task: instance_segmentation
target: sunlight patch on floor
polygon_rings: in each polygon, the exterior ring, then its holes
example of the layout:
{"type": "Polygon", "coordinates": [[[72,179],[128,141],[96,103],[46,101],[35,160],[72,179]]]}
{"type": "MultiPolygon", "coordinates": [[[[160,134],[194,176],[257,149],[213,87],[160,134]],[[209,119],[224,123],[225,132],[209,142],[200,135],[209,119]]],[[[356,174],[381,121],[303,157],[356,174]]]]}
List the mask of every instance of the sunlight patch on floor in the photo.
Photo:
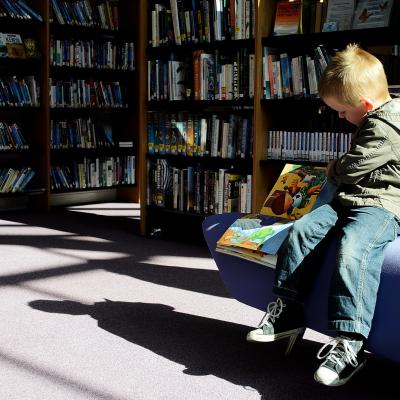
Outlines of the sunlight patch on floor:
{"type": "Polygon", "coordinates": [[[87,242],[106,243],[113,243],[113,241],[99,237],[87,236],[75,235],[77,236],[68,236],[64,238],[67,240],[80,241],[87,242]]]}
{"type": "Polygon", "coordinates": [[[157,255],[148,257],[143,261],[139,261],[140,263],[147,264],[166,266],[170,266],[187,268],[194,269],[192,268],[211,269],[215,269],[215,265],[211,257],[207,258],[201,257],[189,257],[176,255],[172,256],[166,255],[157,255]]]}
{"type": "Polygon", "coordinates": [[[305,333],[304,335],[304,339],[320,343],[324,343],[328,342],[331,338],[331,337],[311,329],[307,328],[305,333]]]}
{"type": "Polygon", "coordinates": [[[39,249],[29,245],[0,245],[0,253],[2,256],[2,265],[0,277],[2,277],[10,275],[32,273],[45,270],[62,268],[82,264],[82,260],[75,257],[55,253],[49,249],[39,249]]]}
{"type": "Polygon", "coordinates": [[[18,226],[22,226],[27,225],[22,223],[9,220],[6,220],[0,219],[0,227],[18,226]]]}
{"type": "Polygon", "coordinates": [[[60,236],[75,235],[70,232],[61,231],[54,229],[50,229],[41,227],[24,225],[20,225],[18,226],[0,226],[0,236],[28,236],[32,237],[43,236],[60,236]]]}
{"type": "Polygon", "coordinates": [[[117,203],[113,202],[111,203],[105,203],[91,204],[76,206],[71,206],[66,208],[70,211],[98,215],[116,217],[125,217],[131,219],[140,219],[140,203],[117,203]]]}
{"type": "Polygon", "coordinates": [[[99,251],[75,249],[51,248],[47,249],[54,254],[63,255],[84,261],[93,260],[109,260],[118,258],[129,257],[130,255],[126,253],[105,251],[99,251]]]}

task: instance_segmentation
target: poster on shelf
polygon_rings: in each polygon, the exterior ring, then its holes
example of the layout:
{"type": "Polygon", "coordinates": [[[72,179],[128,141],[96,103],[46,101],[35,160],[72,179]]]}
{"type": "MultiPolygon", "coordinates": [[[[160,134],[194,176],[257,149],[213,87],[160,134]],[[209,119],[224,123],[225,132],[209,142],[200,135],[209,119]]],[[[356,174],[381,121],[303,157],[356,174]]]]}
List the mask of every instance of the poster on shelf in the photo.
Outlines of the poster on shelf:
{"type": "Polygon", "coordinates": [[[393,6],[393,0],[359,0],[355,11],[352,26],[353,29],[365,29],[372,28],[385,27],[389,26],[390,19],[393,6]]]}
{"type": "Polygon", "coordinates": [[[328,3],[327,10],[326,19],[323,26],[323,31],[331,31],[336,30],[340,31],[347,30],[351,29],[352,25],[352,19],[354,14],[355,6],[355,0],[330,0],[328,3]]]}
{"type": "Polygon", "coordinates": [[[302,4],[302,0],[295,0],[290,2],[286,0],[278,0],[276,10],[274,25],[273,35],[277,36],[295,34],[301,33],[301,24],[302,4]]]}

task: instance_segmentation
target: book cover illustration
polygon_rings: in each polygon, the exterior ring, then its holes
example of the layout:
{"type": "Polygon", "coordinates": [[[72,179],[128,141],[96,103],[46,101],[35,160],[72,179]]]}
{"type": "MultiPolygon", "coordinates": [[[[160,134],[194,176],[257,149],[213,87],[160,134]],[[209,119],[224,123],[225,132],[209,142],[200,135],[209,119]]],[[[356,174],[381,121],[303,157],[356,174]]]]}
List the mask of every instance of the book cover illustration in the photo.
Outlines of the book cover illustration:
{"type": "Polygon", "coordinates": [[[326,19],[325,21],[323,31],[338,30],[338,31],[347,30],[351,29],[352,21],[354,13],[355,4],[354,0],[331,0],[328,2],[327,9],[326,19]]]}
{"type": "Polygon", "coordinates": [[[35,39],[31,38],[24,38],[23,41],[24,46],[26,55],[27,58],[31,58],[40,59],[41,55],[39,51],[38,43],[35,39]]]}
{"type": "Polygon", "coordinates": [[[24,46],[20,35],[19,34],[9,33],[5,33],[4,35],[5,37],[7,52],[8,57],[13,58],[26,58],[26,55],[24,46]]]}
{"type": "Polygon", "coordinates": [[[217,242],[217,245],[228,246],[236,246],[252,250],[258,250],[274,254],[277,252],[280,246],[280,240],[275,241],[276,245],[271,245],[267,247],[268,251],[266,251],[262,248],[267,239],[271,239],[280,233],[283,233],[290,228],[294,221],[280,221],[275,218],[268,217],[262,214],[247,214],[234,222],[217,242]]]}
{"type": "Polygon", "coordinates": [[[273,35],[276,36],[284,35],[295,34],[301,33],[301,23],[302,5],[302,1],[300,0],[289,1],[285,0],[278,0],[275,17],[273,35]]]}
{"type": "MultiPolygon", "coordinates": [[[[285,219],[294,220],[298,219],[313,209],[317,200],[320,196],[323,186],[327,183],[326,171],[326,167],[309,166],[305,166],[293,164],[286,164],[279,177],[261,208],[261,213],[266,215],[278,217],[285,219]]],[[[320,201],[324,201],[323,197],[320,201]]]]}
{"type": "Polygon", "coordinates": [[[386,27],[389,25],[391,13],[393,5],[393,0],[358,0],[357,5],[354,15],[352,29],[361,29],[381,27],[386,27]]]}
{"type": "Polygon", "coordinates": [[[312,166],[306,166],[295,164],[286,164],[279,177],[266,199],[259,213],[255,214],[246,214],[237,220],[228,228],[217,242],[216,251],[254,261],[273,268],[276,261],[276,254],[287,236],[294,222],[312,210],[330,201],[336,191],[336,187],[327,181],[326,172],[326,167],[312,166]]]}

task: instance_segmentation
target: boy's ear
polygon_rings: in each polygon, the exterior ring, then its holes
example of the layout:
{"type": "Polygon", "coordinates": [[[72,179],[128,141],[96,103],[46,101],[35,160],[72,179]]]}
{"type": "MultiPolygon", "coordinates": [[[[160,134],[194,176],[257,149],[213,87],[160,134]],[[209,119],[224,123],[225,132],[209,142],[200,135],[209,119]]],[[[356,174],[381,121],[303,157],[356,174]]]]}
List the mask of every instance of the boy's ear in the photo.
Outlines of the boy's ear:
{"type": "Polygon", "coordinates": [[[367,98],[363,98],[360,100],[363,105],[364,105],[366,112],[368,112],[374,109],[374,103],[372,99],[367,98]]]}

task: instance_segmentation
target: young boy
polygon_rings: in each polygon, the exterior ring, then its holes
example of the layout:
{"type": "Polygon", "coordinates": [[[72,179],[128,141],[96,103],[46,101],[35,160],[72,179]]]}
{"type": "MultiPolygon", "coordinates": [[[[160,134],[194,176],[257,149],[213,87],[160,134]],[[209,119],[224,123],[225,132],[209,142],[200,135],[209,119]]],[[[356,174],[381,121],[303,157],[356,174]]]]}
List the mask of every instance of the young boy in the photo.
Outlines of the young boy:
{"type": "Polygon", "coordinates": [[[290,336],[288,351],[305,330],[302,306],[313,265],[303,261],[315,248],[334,226],[337,240],[336,267],[332,276],[329,297],[328,328],[337,331],[337,337],[320,349],[317,358],[324,360],[313,376],[316,381],[329,386],[338,386],[344,384],[365,364],[364,343],[370,332],[375,306],[385,248],[397,235],[400,212],[400,99],[392,99],[389,94],[387,81],[382,64],[377,58],[355,45],[348,45],[344,50],[336,53],[322,75],[318,88],[321,99],[338,114],[357,127],[353,135],[349,152],[328,164],[328,179],[338,187],[333,201],[316,209],[295,222],[289,235],[279,251],[275,279],[274,292],[280,297],[268,305],[267,312],[258,328],[248,333],[247,340],[257,342],[269,342],[290,336]]]}

